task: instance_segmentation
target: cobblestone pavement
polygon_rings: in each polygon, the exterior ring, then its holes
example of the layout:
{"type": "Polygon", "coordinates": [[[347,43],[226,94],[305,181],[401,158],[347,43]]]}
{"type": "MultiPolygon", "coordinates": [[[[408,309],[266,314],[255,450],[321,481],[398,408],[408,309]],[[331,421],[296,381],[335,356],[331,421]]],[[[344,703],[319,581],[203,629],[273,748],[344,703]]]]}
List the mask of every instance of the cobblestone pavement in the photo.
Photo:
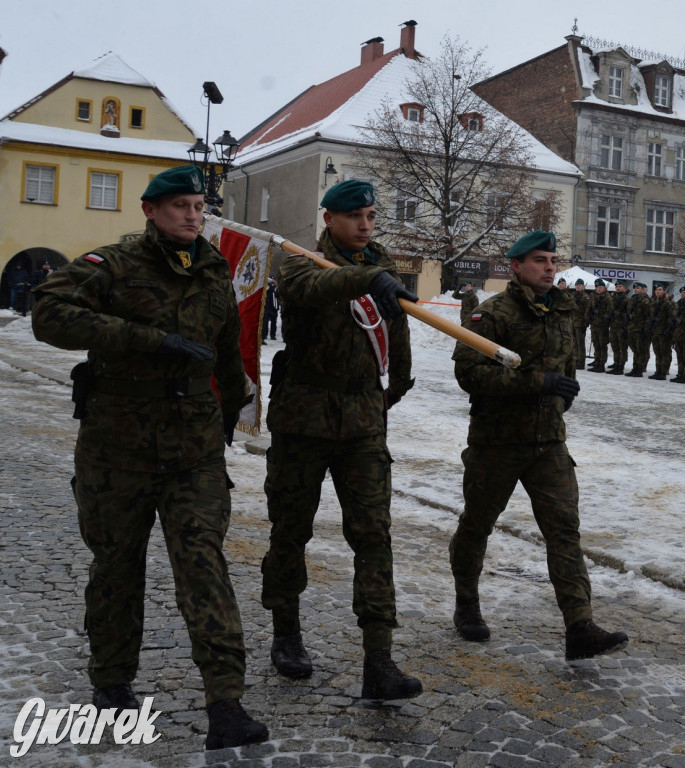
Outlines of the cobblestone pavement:
{"type": "MultiPolygon", "coordinates": [[[[242,612],[248,650],[246,709],[269,726],[271,740],[263,745],[206,753],[202,750],[207,722],[200,678],[192,662],[185,628],[176,608],[171,573],[160,531],[155,527],[148,554],[148,601],[141,667],[134,687],[139,696],[153,696],[160,738],[152,744],[117,746],[108,735],[100,745],[37,744],[24,757],[10,757],[16,715],[30,698],[42,697],[50,708],[89,703],[91,691],[85,672],[87,654],[82,599],[90,556],[80,540],[69,484],[77,423],[71,416],[65,355],[32,359],[3,343],[0,328],[0,368],[3,460],[0,464],[0,538],[2,550],[0,592],[0,766],[67,768],[198,768],[202,765],[256,767],[481,768],[640,766],[685,767],[683,632],[684,593],[659,585],[661,599],[646,598],[630,586],[627,575],[616,574],[617,593],[596,597],[595,609],[599,622],[629,631],[631,642],[625,650],[599,659],[567,664],[563,658],[563,632],[548,580],[523,568],[490,571],[481,596],[494,637],[486,644],[472,644],[459,639],[452,624],[453,590],[446,553],[447,532],[410,513],[417,501],[400,494],[393,529],[400,628],[395,632],[394,655],[401,667],[422,679],[425,693],[414,700],[377,706],[361,700],[361,637],[351,611],[351,557],[342,537],[336,501],[327,485],[309,553],[310,584],[302,603],[304,638],[316,668],[310,681],[288,681],[277,676],[269,660],[270,621],[259,602],[259,563],[267,547],[268,527],[262,490],[263,457],[240,448],[230,452],[230,471],[235,483],[234,512],[226,548],[242,612]],[[498,598],[518,593],[526,595],[527,614],[513,601],[498,598]]],[[[492,546],[535,548],[540,545],[495,532],[492,546]]]]}

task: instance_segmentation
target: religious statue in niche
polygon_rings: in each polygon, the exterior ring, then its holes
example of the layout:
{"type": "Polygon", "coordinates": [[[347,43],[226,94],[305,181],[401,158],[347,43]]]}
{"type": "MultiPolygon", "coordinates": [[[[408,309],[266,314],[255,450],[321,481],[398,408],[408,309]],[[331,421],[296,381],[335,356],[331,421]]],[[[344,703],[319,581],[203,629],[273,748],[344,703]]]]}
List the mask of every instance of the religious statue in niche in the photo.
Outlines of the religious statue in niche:
{"type": "Polygon", "coordinates": [[[111,97],[108,97],[103,100],[102,113],[102,120],[101,124],[102,128],[109,130],[119,130],[119,104],[118,100],[111,97]]]}

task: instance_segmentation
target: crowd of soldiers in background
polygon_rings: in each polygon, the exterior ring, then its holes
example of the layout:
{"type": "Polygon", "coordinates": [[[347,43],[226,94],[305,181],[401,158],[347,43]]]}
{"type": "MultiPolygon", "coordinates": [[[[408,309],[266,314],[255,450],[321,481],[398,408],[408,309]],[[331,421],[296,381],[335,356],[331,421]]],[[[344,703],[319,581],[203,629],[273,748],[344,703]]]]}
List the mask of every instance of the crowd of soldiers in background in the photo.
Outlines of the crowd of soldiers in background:
{"type": "Polygon", "coordinates": [[[674,302],[674,297],[658,284],[650,298],[648,286],[640,282],[632,282],[632,296],[627,281],[617,280],[614,294],[608,292],[605,280],[597,278],[593,293],[585,292],[585,282],[579,278],[571,288],[561,279],[557,287],[573,292],[575,300],[573,319],[575,336],[577,369],[584,369],[586,359],[586,331],[590,329],[593,362],[586,367],[589,371],[642,378],[647,366],[652,348],[654,352],[656,371],[648,378],[656,380],[667,380],[670,370],[674,348],[676,353],[677,372],[670,382],[685,383],[685,286],[680,288],[680,299],[674,302]],[[629,348],[633,355],[632,369],[624,374],[629,348]],[[609,345],[613,355],[613,364],[607,365],[609,345]]]}
{"type": "MultiPolygon", "coordinates": [[[[585,280],[579,279],[570,287],[562,277],[557,284],[558,288],[571,292],[575,300],[573,315],[577,369],[585,369],[586,359],[591,356],[592,361],[586,368],[592,372],[641,377],[646,370],[653,347],[657,370],[648,378],[656,380],[666,380],[671,369],[673,349],[676,353],[677,372],[670,382],[685,383],[685,285],[679,289],[680,299],[676,301],[663,286],[657,285],[651,298],[646,284],[634,281],[631,288],[627,281],[617,280],[614,293],[609,293],[606,282],[602,278],[595,279],[593,292],[585,291],[585,280]],[[629,348],[633,355],[633,365],[630,371],[625,372],[629,348]],[[587,329],[590,328],[591,348],[589,355],[586,343],[587,329]],[[613,362],[607,366],[609,345],[612,351],[613,362]]],[[[455,290],[452,296],[461,300],[461,321],[468,317],[479,303],[471,282],[467,280],[460,289],[455,290]]]]}

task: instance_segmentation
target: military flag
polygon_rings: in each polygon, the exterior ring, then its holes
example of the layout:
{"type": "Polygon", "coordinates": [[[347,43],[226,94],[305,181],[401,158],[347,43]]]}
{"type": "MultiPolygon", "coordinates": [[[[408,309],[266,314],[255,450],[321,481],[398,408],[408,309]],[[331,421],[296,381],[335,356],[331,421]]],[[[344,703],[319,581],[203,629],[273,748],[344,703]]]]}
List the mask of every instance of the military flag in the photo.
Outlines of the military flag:
{"type": "Polygon", "coordinates": [[[254,394],[253,401],[242,409],[237,428],[252,435],[259,435],[261,415],[260,357],[261,349],[261,334],[267,281],[271,266],[272,248],[269,240],[243,234],[231,229],[232,222],[210,214],[206,214],[203,236],[223,254],[229,265],[241,320],[240,348],[250,392],[254,394]]]}

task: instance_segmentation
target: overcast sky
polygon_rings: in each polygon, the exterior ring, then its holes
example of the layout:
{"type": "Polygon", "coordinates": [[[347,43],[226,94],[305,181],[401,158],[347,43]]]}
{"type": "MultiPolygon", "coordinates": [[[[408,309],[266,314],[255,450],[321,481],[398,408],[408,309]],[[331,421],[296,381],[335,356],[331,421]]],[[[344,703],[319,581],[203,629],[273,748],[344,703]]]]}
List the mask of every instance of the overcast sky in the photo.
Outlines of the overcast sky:
{"type": "Polygon", "coordinates": [[[0,45],[8,54],[0,68],[0,118],[76,69],[80,69],[110,50],[118,54],[127,64],[157,85],[203,139],[207,114],[202,98],[202,82],[213,79],[225,97],[223,103],[211,107],[210,141],[228,128],[237,139],[307,88],[360,64],[360,44],[371,37],[383,36],[386,52],[398,48],[401,24],[410,19],[417,20],[416,48],[425,55],[436,56],[443,36],[459,37],[476,49],[485,49],[484,58],[493,74],[559,46],[577,21],[578,32],[685,59],[685,38],[682,33],[683,0],[662,0],[652,7],[641,0],[608,3],[586,0],[565,3],[546,0],[482,0],[466,3],[453,0],[289,0],[216,0],[212,3],[195,3],[184,0],[0,0],[0,45]]]}

